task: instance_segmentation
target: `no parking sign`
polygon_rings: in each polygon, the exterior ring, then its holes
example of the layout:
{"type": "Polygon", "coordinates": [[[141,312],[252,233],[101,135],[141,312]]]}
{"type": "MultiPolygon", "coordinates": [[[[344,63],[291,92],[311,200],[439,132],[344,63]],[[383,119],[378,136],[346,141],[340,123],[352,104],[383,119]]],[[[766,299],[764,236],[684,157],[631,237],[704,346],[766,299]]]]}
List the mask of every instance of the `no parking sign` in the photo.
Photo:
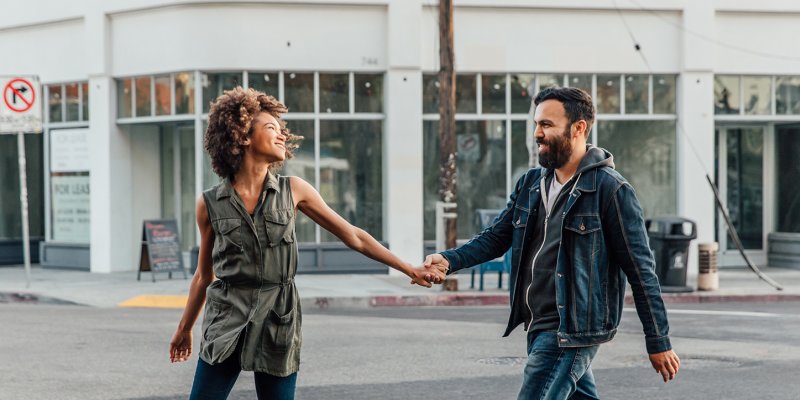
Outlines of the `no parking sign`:
{"type": "Polygon", "coordinates": [[[0,77],[0,88],[3,97],[0,103],[0,134],[9,133],[42,133],[42,114],[40,86],[38,79],[34,77],[0,77]]]}

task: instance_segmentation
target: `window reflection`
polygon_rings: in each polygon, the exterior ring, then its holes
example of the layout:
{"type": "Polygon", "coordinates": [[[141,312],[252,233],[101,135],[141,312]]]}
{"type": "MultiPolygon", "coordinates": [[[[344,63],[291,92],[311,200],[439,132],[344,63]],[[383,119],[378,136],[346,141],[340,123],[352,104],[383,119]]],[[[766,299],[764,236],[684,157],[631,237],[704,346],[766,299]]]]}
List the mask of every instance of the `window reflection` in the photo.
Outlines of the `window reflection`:
{"type": "Polygon", "coordinates": [[[288,108],[290,112],[298,112],[309,113],[314,112],[314,75],[310,73],[292,73],[284,73],[284,103],[288,108]]]}
{"type": "Polygon", "coordinates": [[[79,119],[80,100],[79,91],[79,85],[76,83],[73,83],[64,85],[65,89],[66,117],[66,121],[78,121],[79,119]]]}
{"type": "Polygon", "coordinates": [[[776,77],[776,110],[777,114],[800,114],[800,77],[792,76],[794,77],[776,77]]]}
{"type": "Polygon", "coordinates": [[[546,88],[553,87],[560,87],[564,86],[564,74],[539,74],[539,91],[546,88]]]}
{"type": "Polygon", "coordinates": [[[383,112],[382,106],[383,94],[383,74],[355,74],[354,78],[355,102],[355,112],[379,113],[383,112]]]}
{"type": "MultiPolygon", "coordinates": [[[[458,219],[457,236],[461,239],[471,238],[477,230],[475,213],[477,209],[486,208],[495,209],[504,207],[506,200],[506,146],[504,121],[456,121],[458,185],[458,219]]],[[[435,203],[439,198],[439,158],[438,121],[423,121],[424,145],[423,149],[424,169],[424,236],[426,240],[435,240],[435,203]]]]}
{"type": "Polygon", "coordinates": [[[210,104],[218,98],[226,90],[230,90],[238,86],[242,86],[242,73],[238,72],[233,73],[205,73],[201,74],[201,79],[203,94],[203,112],[208,112],[210,108],[210,104]]]}
{"type": "Polygon", "coordinates": [[[156,115],[171,115],[171,99],[170,76],[168,75],[155,76],[155,107],[156,115]]]}
{"type": "Polygon", "coordinates": [[[511,74],[510,77],[511,103],[511,113],[529,113],[532,105],[532,101],[535,90],[534,86],[535,80],[533,74],[511,74]]]}
{"type": "Polygon", "coordinates": [[[136,116],[139,117],[152,115],[151,104],[151,80],[149,76],[144,77],[136,77],[135,82],[136,90],[135,94],[136,108],[136,116]]]}
{"type": "Polygon", "coordinates": [[[601,121],[597,123],[598,145],[606,149],[614,155],[615,168],[631,183],[641,204],[647,218],[674,214],[677,209],[677,198],[675,173],[676,163],[676,121],[601,121]]]}
{"type": "Polygon", "coordinates": [[[349,112],[349,93],[348,74],[319,74],[319,94],[320,98],[319,103],[321,113],[345,113],[349,112]]]}
{"type": "Polygon", "coordinates": [[[263,92],[276,98],[279,98],[279,87],[278,73],[250,72],[248,74],[248,85],[255,90],[263,92]]]}
{"type": "Polygon", "coordinates": [[[740,106],[740,78],[737,76],[714,76],[715,85],[714,89],[715,107],[715,114],[739,114],[740,106]]]}
{"type": "Polygon", "coordinates": [[[175,92],[176,114],[194,114],[194,99],[195,93],[194,74],[190,72],[182,72],[174,75],[175,83],[175,92]]]}
{"type": "Polygon", "coordinates": [[[48,102],[49,116],[49,122],[63,122],[62,105],[62,97],[63,97],[61,85],[52,85],[48,86],[49,96],[48,102]]]}
{"type": "Polygon", "coordinates": [[[82,121],[89,121],[89,86],[87,82],[82,83],[82,110],[83,108],[82,117],[82,121]]]}
{"type": "Polygon", "coordinates": [[[597,112],[600,114],[616,114],[620,113],[620,75],[597,75],[597,97],[595,101],[597,108],[597,112]]]}
{"type": "MultiPolygon", "coordinates": [[[[293,134],[305,137],[300,143],[300,147],[294,151],[294,158],[285,162],[280,174],[287,176],[296,176],[306,181],[312,185],[315,185],[314,127],[314,120],[288,120],[287,126],[293,134]]],[[[297,212],[296,227],[295,226],[297,240],[300,242],[316,242],[316,227],[315,223],[301,212],[297,212]]]]}
{"type": "Polygon", "coordinates": [[[477,76],[472,74],[470,75],[456,75],[456,113],[477,113],[477,95],[476,82],[477,76]]]}
{"type": "Polygon", "coordinates": [[[625,114],[648,114],[649,75],[625,75],[625,114]]]}
{"type": "Polygon", "coordinates": [[[423,113],[438,113],[439,101],[439,87],[438,76],[435,74],[425,74],[423,77],[423,113]]]}
{"type": "Polygon", "coordinates": [[[491,113],[506,114],[506,75],[497,75],[483,74],[481,78],[482,92],[482,113],[486,114],[491,113]]]}
{"type": "Polygon", "coordinates": [[[776,212],[777,231],[784,232],[800,233],[800,185],[796,184],[800,181],[800,169],[797,162],[797,156],[800,152],[800,125],[796,124],[776,125],[776,148],[777,156],[776,169],[777,175],[776,184],[777,214],[776,212]]]}
{"type": "Polygon", "coordinates": [[[590,95],[592,94],[592,75],[570,74],[568,77],[568,86],[584,90],[584,91],[590,95]]]}
{"type": "Polygon", "coordinates": [[[653,75],[653,114],[676,114],[676,77],[672,75],[653,75]]]}
{"type": "Polygon", "coordinates": [[[131,101],[132,91],[131,87],[132,83],[131,79],[123,79],[117,81],[117,118],[127,118],[132,116],[132,99],[131,101]]]}
{"type": "MultiPolygon", "coordinates": [[[[319,192],[329,205],[349,222],[367,231],[378,240],[383,239],[382,137],[382,121],[328,121],[320,121],[320,159],[319,163],[320,177],[319,192]]],[[[327,242],[340,240],[326,231],[322,231],[322,241],[327,242]]]]}
{"type": "Polygon", "coordinates": [[[771,77],[744,77],[743,80],[744,91],[743,95],[745,114],[752,115],[766,115],[771,114],[771,77]]]}

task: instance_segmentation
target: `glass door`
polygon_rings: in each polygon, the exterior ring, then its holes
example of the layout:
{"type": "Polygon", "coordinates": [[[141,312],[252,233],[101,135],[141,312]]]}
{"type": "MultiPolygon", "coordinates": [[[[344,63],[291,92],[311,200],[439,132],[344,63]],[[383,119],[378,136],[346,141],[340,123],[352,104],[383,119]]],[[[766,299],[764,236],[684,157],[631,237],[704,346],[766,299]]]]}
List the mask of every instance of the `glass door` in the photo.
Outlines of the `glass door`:
{"type": "Polygon", "coordinates": [[[195,179],[194,122],[186,123],[169,123],[159,124],[161,148],[161,201],[162,219],[177,219],[183,251],[189,251],[195,244],[195,179]]]}
{"type": "Polygon", "coordinates": [[[776,173],[775,188],[775,228],[776,232],[800,233],[800,184],[800,162],[798,162],[798,154],[800,154],[800,123],[775,125],[775,167],[776,173]]]}
{"type": "MultiPolygon", "coordinates": [[[[766,126],[737,126],[717,127],[717,158],[716,179],[722,200],[726,204],[731,220],[748,255],[756,264],[762,265],[766,262],[765,247],[765,160],[766,126]]],[[[723,217],[720,212],[717,216],[717,237],[720,247],[720,266],[744,265],[744,261],[729,234],[723,217]]]]}

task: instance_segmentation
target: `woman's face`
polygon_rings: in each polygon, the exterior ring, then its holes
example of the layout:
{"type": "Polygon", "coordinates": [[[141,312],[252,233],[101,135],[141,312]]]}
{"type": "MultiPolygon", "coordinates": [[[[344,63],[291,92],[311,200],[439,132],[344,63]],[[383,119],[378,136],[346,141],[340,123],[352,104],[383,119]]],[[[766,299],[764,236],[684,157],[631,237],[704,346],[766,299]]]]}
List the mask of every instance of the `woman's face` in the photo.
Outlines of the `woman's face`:
{"type": "Polygon", "coordinates": [[[267,162],[272,163],[286,160],[286,136],[282,134],[279,121],[273,116],[266,112],[261,112],[252,122],[251,134],[247,151],[259,158],[265,158],[267,162]]]}

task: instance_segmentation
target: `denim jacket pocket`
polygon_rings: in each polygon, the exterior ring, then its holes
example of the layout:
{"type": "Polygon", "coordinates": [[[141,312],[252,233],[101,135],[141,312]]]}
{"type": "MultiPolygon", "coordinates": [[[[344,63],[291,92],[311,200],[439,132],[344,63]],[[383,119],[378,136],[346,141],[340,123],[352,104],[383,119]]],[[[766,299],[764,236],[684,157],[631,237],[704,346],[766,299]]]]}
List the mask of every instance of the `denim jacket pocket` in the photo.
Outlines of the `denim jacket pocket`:
{"type": "Polygon", "coordinates": [[[599,216],[594,214],[583,214],[581,215],[577,215],[570,217],[564,227],[564,228],[580,235],[588,235],[601,229],[601,222],[599,216]]]}
{"type": "Polygon", "coordinates": [[[512,217],[513,217],[512,223],[514,228],[525,228],[529,217],[529,210],[517,206],[514,209],[512,217]]]}

